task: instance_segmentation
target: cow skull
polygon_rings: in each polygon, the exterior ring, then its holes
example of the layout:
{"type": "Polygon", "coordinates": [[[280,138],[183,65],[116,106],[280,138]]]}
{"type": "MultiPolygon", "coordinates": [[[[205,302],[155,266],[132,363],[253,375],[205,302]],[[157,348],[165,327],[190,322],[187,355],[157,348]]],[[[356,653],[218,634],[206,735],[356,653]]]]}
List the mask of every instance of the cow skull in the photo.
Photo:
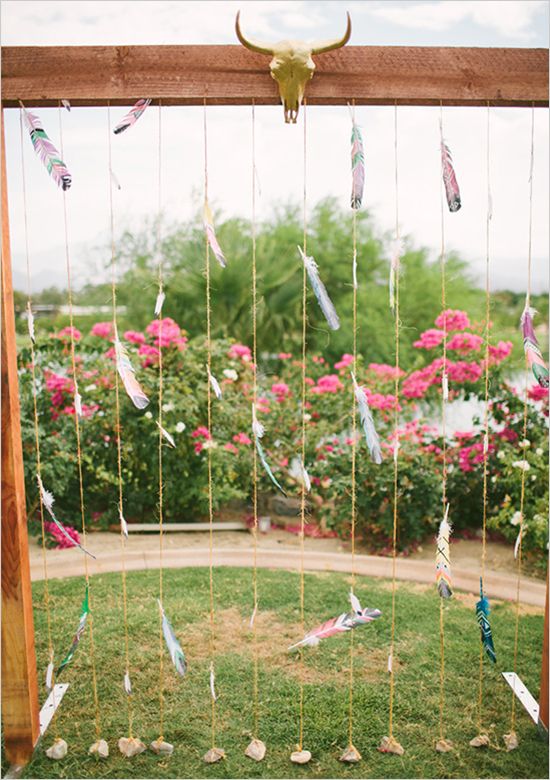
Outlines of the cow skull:
{"type": "Polygon", "coordinates": [[[245,38],[240,29],[240,10],[236,17],[236,33],[239,40],[243,45],[252,51],[273,56],[270,64],[271,76],[278,82],[280,95],[284,106],[285,123],[296,123],[299,107],[303,98],[307,82],[313,77],[315,66],[312,56],[333,50],[344,46],[349,40],[351,33],[351,18],[347,12],[347,28],[343,37],[335,40],[308,43],[297,41],[282,41],[272,45],[258,43],[245,38]]]}

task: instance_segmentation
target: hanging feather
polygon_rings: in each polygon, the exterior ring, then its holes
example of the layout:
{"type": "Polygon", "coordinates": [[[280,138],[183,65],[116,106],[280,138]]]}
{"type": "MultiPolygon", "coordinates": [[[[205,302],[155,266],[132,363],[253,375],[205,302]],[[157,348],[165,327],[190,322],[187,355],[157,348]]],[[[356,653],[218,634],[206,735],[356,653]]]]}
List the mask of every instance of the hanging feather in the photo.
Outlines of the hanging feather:
{"type": "Polygon", "coordinates": [[[215,689],[215,676],[213,663],[211,663],[210,666],[210,689],[212,698],[214,702],[216,702],[218,697],[217,697],[215,689]]]}
{"type": "Polygon", "coordinates": [[[161,313],[163,304],[166,297],[164,291],[159,291],[156,300],[154,312],[154,315],[158,317],[161,313]]]}
{"type": "Polygon", "coordinates": [[[206,367],[210,384],[217,399],[220,400],[222,399],[222,391],[220,386],[216,378],[212,374],[209,369],[208,364],[206,367]]]}
{"type": "Polygon", "coordinates": [[[447,504],[444,518],[441,522],[437,539],[436,556],[436,579],[437,587],[440,597],[449,599],[452,595],[451,580],[450,549],[450,536],[452,529],[448,521],[449,508],[449,504],[447,504]]]}
{"type": "Polygon", "coordinates": [[[61,102],[64,108],[69,112],[71,111],[71,105],[68,99],[62,99],[61,102]]]}
{"type": "Polygon", "coordinates": [[[533,323],[533,318],[537,312],[533,308],[526,306],[521,317],[521,325],[524,343],[524,350],[527,362],[532,371],[535,378],[541,387],[545,388],[549,388],[549,374],[548,369],[544,361],[535,333],[533,323]]]}
{"type": "Polygon", "coordinates": [[[461,202],[460,193],[455,173],[452,162],[452,157],[449,148],[445,143],[443,136],[443,130],[441,122],[440,125],[440,132],[441,138],[440,142],[442,171],[446,197],[450,212],[457,212],[461,207],[461,202]]]}
{"type": "Polygon", "coordinates": [[[307,633],[304,639],[288,648],[290,650],[303,646],[315,646],[319,644],[320,640],[336,634],[348,631],[371,622],[380,617],[382,613],[380,610],[371,608],[362,608],[360,603],[353,593],[350,593],[350,599],[352,607],[352,611],[342,614],[323,623],[319,626],[307,633]]]}
{"type": "Polygon", "coordinates": [[[391,673],[393,668],[393,655],[391,652],[388,657],[387,668],[388,673],[392,674],[391,673]]]}
{"type": "Polygon", "coordinates": [[[75,384],[74,405],[76,414],[81,418],[83,414],[82,407],[82,398],[80,394],[76,388],[76,382],[75,384]]]}
{"type": "Polygon", "coordinates": [[[126,521],[121,510],[119,508],[119,519],[121,528],[121,532],[124,536],[127,540],[128,538],[128,526],[126,521]]]}
{"type": "Polygon", "coordinates": [[[117,369],[128,395],[136,407],[141,410],[148,406],[149,401],[135,377],[135,373],[130,361],[127,351],[120,341],[117,335],[114,342],[117,369]]]}
{"type": "Polygon", "coordinates": [[[59,153],[43,129],[41,121],[37,116],[29,112],[22,106],[26,126],[29,131],[33,147],[48,171],[56,183],[64,192],[70,188],[72,180],[71,176],[65,164],[60,158],[59,153]]]}
{"type": "Polygon", "coordinates": [[[286,496],[286,493],[283,488],[277,480],[272,471],[267,461],[262,445],[261,445],[259,437],[256,435],[254,436],[256,448],[261,462],[264,469],[271,480],[276,487],[286,496]]]}
{"type": "Polygon", "coordinates": [[[372,460],[377,464],[382,463],[382,455],[379,438],[375,428],[372,415],[364,389],[358,385],[354,373],[351,372],[355,396],[358,406],[360,416],[360,420],[363,427],[367,444],[372,460]]]}
{"type": "Polygon", "coordinates": [[[301,480],[307,493],[311,492],[311,481],[308,473],[302,461],[300,459],[301,480]]]}
{"type": "Polygon", "coordinates": [[[257,611],[257,605],[255,605],[250,619],[249,626],[250,630],[254,629],[253,628],[256,615],[257,611]]]}
{"type": "Polygon", "coordinates": [[[124,675],[124,690],[129,697],[132,693],[132,689],[130,677],[128,671],[126,671],[124,675]]]}
{"type": "Polygon", "coordinates": [[[364,189],[365,174],[364,159],[364,152],[362,134],[360,128],[355,122],[352,116],[351,153],[352,177],[351,204],[351,208],[356,210],[361,207],[364,189]]]}
{"type": "Polygon", "coordinates": [[[448,401],[449,393],[448,375],[444,372],[442,375],[442,393],[443,401],[446,402],[448,401]]]}
{"type": "Polygon", "coordinates": [[[57,519],[53,510],[54,498],[52,493],[46,490],[39,475],[37,475],[37,479],[40,493],[43,504],[56,526],[63,534],[71,544],[71,545],[79,548],[86,554],[95,559],[97,557],[88,551],[78,542],[70,536],[62,524],[57,519]]]}
{"type": "Polygon", "coordinates": [[[157,421],[157,425],[162,435],[167,441],[172,448],[176,448],[176,443],[172,435],[157,421]]]}
{"type": "Polygon", "coordinates": [[[117,125],[113,130],[114,134],[120,134],[135,123],[139,119],[151,102],[151,99],[139,99],[137,102],[117,125]]]}
{"type": "Polygon", "coordinates": [[[204,209],[204,224],[208,242],[218,262],[222,268],[226,268],[226,259],[216,237],[213,222],[213,216],[207,201],[205,202],[204,209]]]}
{"type": "Polygon", "coordinates": [[[395,308],[395,295],[396,281],[400,271],[400,260],[403,254],[403,240],[399,237],[395,239],[392,251],[390,263],[389,288],[389,299],[390,307],[393,312],[395,308]]]}
{"type": "Polygon", "coordinates": [[[177,672],[180,676],[184,676],[187,668],[184,654],[180,644],[165,613],[160,600],[157,600],[162,617],[162,628],[165,642],[175,668],[177,672]]]}
{"type": "Polygon", "coordinates": [[[482,579],[480,576],[480,599],[476,604],[476,615],[478,623],[480,627],[482,644],[490,660],[494,663],[496,662],[496,655],[493,642],[492,633],[488,617],[490,612],[490,607],[488,599],[484,596],[482,579]]]}
{"type": "Polygon", "coordinates": [[[54,664],[51,660],[47,667],[45,684],[47,689],[50,691],[53,685],[53,680],[54,664]]]}
{"type": "Polygon", "coordinates": [[[358,251],[354,250],[353,257],[352,271],[353,283],[353,287],[356,291],[358,289],[357,272],[357,252],[358,251]]]}
{"type": "Polygon", "coordinates": [[[255,405],[253,403],[252,408],[252,430],[254,437],[263,438],[265,432],[265,428],[262,423],[257,420],[256,411],[255,405]]]}
{"type": "Polygon", "coordinates": [[[34,345],[35,341],[34,317],[33,315],[30,301],[29,300],[27,303],[27,323],[29,336],[34,345]]]}
{"type": "Polygon", "coordinates": [[[88,584],[86,584],[85,596],[82,603],[79,623],[69,651],[57,669],[56,676],[59,676],[60,672],[70,663],[75,653],[85,628],[89,612],[89,597],[88,584]]]}
{"type": "Polygon", "coordinates": [[[333,304],[329,297],[325,287],[318,274],[318,267],[313,257],[306,256],[300,246],[298,246],[299,253],[304,263],[311,285],[320,307],[331,330],[338,330],[340,326],[340,322],[333,304]]]}
{"type": "Polygon", "coordinates": [[[522,537],[522,531],[521,528],[516,539],[514,547],[514,559],[517,559],[518,554],[522,537]]]}
{"type": "Polygon", "coordinates": [[[122,188],[120,183],[117,177],[112,169],[110,169],[110,175],[113,183],[116,188],[120,191],[122,188]]]}

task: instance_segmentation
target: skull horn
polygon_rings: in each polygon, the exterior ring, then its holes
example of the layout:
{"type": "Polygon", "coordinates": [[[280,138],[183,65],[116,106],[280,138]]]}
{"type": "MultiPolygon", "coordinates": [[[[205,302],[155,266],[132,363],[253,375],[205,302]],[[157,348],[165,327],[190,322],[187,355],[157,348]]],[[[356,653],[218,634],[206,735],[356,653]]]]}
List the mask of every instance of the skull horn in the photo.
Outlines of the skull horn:
{"type": "Polygon", "coordinates": [[[250,41],[245,38],[241,31],[240,24],[240,11],[237,12],[235,27],[236,34],[241,44],[250,50],[259,53],[273,56],[273,47],[268,46],[268,45],[250,41]]]}
{"type": "Polygon", "coordinates": [[[340,39],[329,41],[321,41],[312,43],[312,55],[315,55],[327,52],[344,46],[349,41],[351,34],[351,20],[349,12],[347,12],[347,27],[344,36],[340,39]]]}

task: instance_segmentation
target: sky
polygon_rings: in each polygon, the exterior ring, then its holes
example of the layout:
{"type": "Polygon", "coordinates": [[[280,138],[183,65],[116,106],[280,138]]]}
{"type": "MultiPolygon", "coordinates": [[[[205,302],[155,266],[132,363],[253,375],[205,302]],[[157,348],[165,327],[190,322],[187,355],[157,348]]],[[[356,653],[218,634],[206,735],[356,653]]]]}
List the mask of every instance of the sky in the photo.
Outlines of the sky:
{"type": "MultiPolygon", "coordinates": [[[[308,39],[332,37],[345,29],[345,10],[350,10],[353,27],[351,45],[387,45],[548,47],[548,3],[537,0],[480,0],[327,2],[309,1],[150,2],[23,0],[2,0],[2,45],[235,44],[234,17],[240,7],[242,27],[249,36],[271,42],[289,37],[308,39]]],[[[67,198],[70,249],[76,285],[105,276],[104,265],[109,256],[109,142],[113,169],[122,187],[114,193],[115,230],[138,229],[161,208],[166,225],[195,216],[203,198],[203,137],[201,108],[163,108],[161,120],[161,189],[159,198],[159,110],[151,106],[132,129],[116,137],[110,131],[126,110],[114,106],[109,119],[106,108],[45,109],[37,111],[51,140],[60,148],[60,118],[62,122],[64,157],[74,179],[67,198]]],[[[493,207],[490,248],[492,289],[525,289],[528,235],[531,108],[494,108],[490,110],[490,183],[493,207]]],[[[413,246],[426,247],[435,260],[440,246],[439,108],[399,107],[398,120],[399,228],[413,246]]],[[[444,135],[452,152],[464,207],[445,218],[446,246],[468,262],[473,276],[480,281],[484,271],[487,200],[487,111],[483,108],[444,108],[444,135]]],[[[251,216],[251,111],[242,107],[208,107],[209,199],[222,216],[251,216]]],[[[302,115],[297,126],[284,125],[282,107],[256,107],[256,162],[259,184],[258,217],[268,217],[277,203],[300,202],[302,191],[302,115]]],[[[26,177],[29,248],[34,288],[65,283],[62,197],[38,160],[25,132],[23,143],[26,177]]],[[[343,207],[349,207],[350,171],[350,119],[347,107],[308,107],[307,198],[310,207],[323,197],[334,196],[343,207]]],[[[365,207],[371,212],[380,235],[393,231],[395,219],[394,158],[394,108],[358,107],[355,114],[364,134],[366,170],[365,207]]],[[[533,290],[548,290],[548,110],[536,108],[533,192],[533,290]]],[[[5,110],[11,232],[15,286],[24,289],[25,242],[19,110],[5,110]]]]}

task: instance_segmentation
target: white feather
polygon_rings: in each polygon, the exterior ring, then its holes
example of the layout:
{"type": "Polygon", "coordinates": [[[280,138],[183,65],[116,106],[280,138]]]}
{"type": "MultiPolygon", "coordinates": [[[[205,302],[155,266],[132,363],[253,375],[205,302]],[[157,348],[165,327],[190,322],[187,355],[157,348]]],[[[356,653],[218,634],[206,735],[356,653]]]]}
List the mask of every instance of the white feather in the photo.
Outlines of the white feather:
{"type": "Polygon", "coordinates": [[[79,417],[82,417],[83,412],[82,411],[82,400],[81,396],[78,391],[77,389],[74,396],[74,400],[75,410],[76,412],[79,417]]]}
{"type": "Polygon", "coordinates": [[[131,695],[132,694],[132,690],[130,677],[128,671],[126,671],[124,675],[124,688],[127,695],[131,695]]]}
{"type": "Polygon", "coordinates": [[[393,662],[393,655],[390,653],[388,657],[388,661],[387,668],[388,673],[390,673],[392,672],[393,662]]]}
{"type": "Polygon", "coordinates": [[[446,402],[448,401],[449,393],[448,377],[446,373],[443,373],[442,378],[442,387],[443,401],[446,402]]]}
{"type": "Polygon", "coordinates": [[[485,431],[483,445],[483,450],[484,454],[487,454],[489,446],[489,442],[488,433],[486,432],[485,431]]]}
{"type": "Polygon", "coordinates": [[[53,661],[50,661],[47,668],[46,675],[46,679],[45,684],[48,690],[51,690],[52,686],[53,678],[54,665],[53,661]]]}
{"type": "Polygon", "coordinates": [[[514,547],[514,559],[518,559],[517,558],[521,541],[522,534],[521,530],[520,530],[516,539],[516,541],[514,547]]]}
{"type": "Polygon", "coordinates": [[[382,463],[382,455],[379,438],[374,425],[374,421],[368,403],[366,395],[362,387],[359,386],[353,372],[351,372],[355,395],[359,411],[361,423],[363,427],[367,444],[373,461],[377,464],[382,463]]]}
{"type": "Polygon", "coordinates": [[[212,698],[214,702],[217,701],[217,697],[215,689],[215,678],[214,667],[212,663],[211,662],[210,669],[210,689],[212,698]]]}
{"type": "Polygon", "coordinates": [[[303,463],[304,462],[300,462],[301,468],[301,479],[307,493],[311,492],[311,483],[310,478],[306,469],[303,463]]]}
{"type": "Polygon", "coordinates": [[[298,249],[305,266],[310,282],[320,307],[331,330],[338,330],[340,326],[340,322],[336,311],[323,283],[320,278],[318,271],[318,267],[313,257],[306,256],[302,249],[298,245],[298,249]]]}
{"type": "Polygon", "coordinates": [[[119,509],[119,517],[121,528],[121,532],[127,540],[128,536],[128,526],[126,521],[121,511],[119,509]]]}
{"type": "Polygon", "coordinates": [[[66,110],[70,112],[71,110],[71,105],[68,99],[62,99],[61,102],[64,108],[66,108],[66,110]]]}
{"type": "Polygon", "coordinates": [[[249,628],[252,630],[254,623],[256,615],[257,609],[257,605],[255,605],[251,616],[249,624],[249,628]]]}
{"type": "Polygon", "coordinates": [[[207,365],[206,367],[210,384],[213,390],[215,395],[218,400],[222,399],[222,391],[220,386],[217,380],[214,376],[209,369],[207,365]]]}
{"type": "Polygon", "coordinates": [[[54,498],[52,493],[45,489],[41,479],[40,475],[37,475],[37,479],[42,500],[44,505],[49,513],[53,516],[53,510],[54,498]]]}
{"type": "Polygon", "coordinates": [[[252,429],[254,436],[260,439],[263,438],[265,431],[265,427],[257,420],[256,411],[255,405],[253,403],[252,408],[252,429]]]}
{"type": "Polygon", "coordinates": [[[397,462],[400,447],[400,443],[398,439],[394,442],[393,451],[393,456],[394,462],[397,462]]]}
{"type": "Polygon", "coordinates": [[[349,596],[352,608],[355,613],[360,614],[362,613],[362,608],[359,600],[351,590],[349,596]]]}
{"type": "Polygon", "coordinates": [[[155,316],[159,316],[161,314],[162,308],[164,302],[166,297],[164,292],[160,291],[157,296],[155,305],[154,314],[155,316]]]}
{"type": "Polygon", "coordinates": [[[163,437],[167,440],[171,447],[175,448],[176,444],[174,439],[170,433],[157,421],[157,425],[159,428],[163,437]]]}
{"type": "Polygon", "coordinates": [[[111,178],[114,185],[119,191],[122,189],[121,185],[117,177],[112,169],[110,171],[111,178]]]}
{"type": "Polygon", "coordinates": [[[358,289],[357,274],[357,254],[356,250],[354,251],[353,260],[352,272],[353,274],[353,286],[356,291],[358,289]]]}
{"type": "Polygon", "coordinates": [[[34,317],[32,311],[30,300],[27,304],[27,320],[28,330],[29,336],[32,342],[35,343],[34,317]]]}

